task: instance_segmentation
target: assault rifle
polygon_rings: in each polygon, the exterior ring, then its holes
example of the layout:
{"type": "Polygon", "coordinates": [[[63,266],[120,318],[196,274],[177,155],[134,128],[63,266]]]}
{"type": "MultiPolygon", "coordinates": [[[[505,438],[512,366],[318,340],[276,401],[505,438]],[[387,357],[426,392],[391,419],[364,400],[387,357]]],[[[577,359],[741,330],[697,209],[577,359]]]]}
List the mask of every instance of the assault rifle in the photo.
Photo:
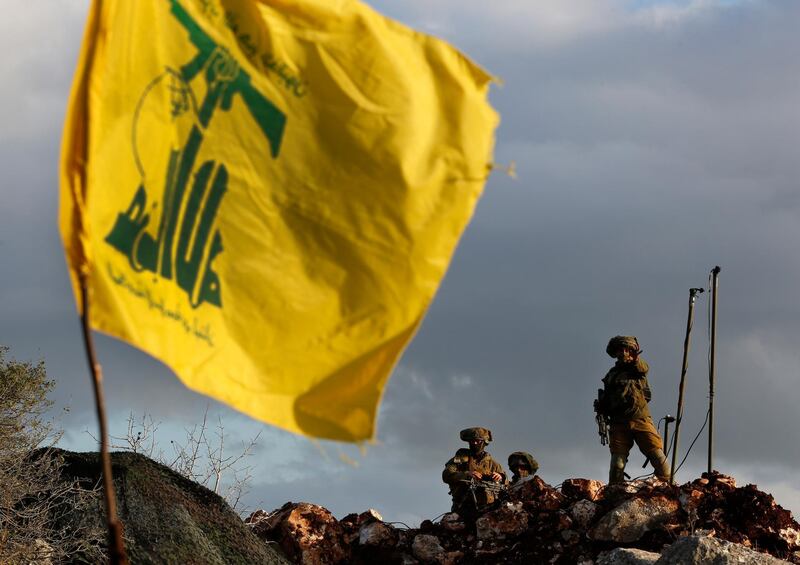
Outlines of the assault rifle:
{"type": "Polygon", "coordinates": [[[603,407],[604,393],[604,389],[598,389],[598,397],[594,402],[595,417],[598,427],[598,431],[600,438],[601,445],[605,446],[609,443],[608,428],[608,418],[604,413],[603,407]]]}
{"type": "Polygon", "coordinates": [[[468,485],[476,509],[480,510],[482,506],[478,504],[476,492],[477,493],[479,489],[493,493],[497,496],[506,491],[506,484],[496,482],[489,480],[479,480],[472,477],[470,479],[458,481],[468,485]]]}

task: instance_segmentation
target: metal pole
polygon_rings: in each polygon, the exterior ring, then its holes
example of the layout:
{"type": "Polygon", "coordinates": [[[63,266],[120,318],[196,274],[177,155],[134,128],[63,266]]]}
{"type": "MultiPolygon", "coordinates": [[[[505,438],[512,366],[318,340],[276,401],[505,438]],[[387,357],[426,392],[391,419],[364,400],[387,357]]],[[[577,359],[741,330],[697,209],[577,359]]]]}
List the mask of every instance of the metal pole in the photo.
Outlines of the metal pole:
{"type": "Polygon", "coordinates": [[[712,293],[711,320],[710,358],[709,363],[709,422],[708,445],[708,466],[707,470],[710,475],[713,469],[713,440],[714,418],[715,368],[716,325],[717,311],[718,277],[721,270],[719,266],[715,266],[711,272],[712,278],[711,291],[712,293]]]}
{"type": "Polygon", "coordinates": [[[102,470],[109,539],[109,556],[111,565],[128,565],[128,561],[124,546],[121,523],[117,520],[116,505],[109,449],[102,381],[102,370],[100,365],[97,361],[89,323],[89,306],[88,287],[85,275],[80,278],[82,309],[81,321],[86,352],[92,376],[96,408],[100,429],[102,470]]]}
{"type": "Polygon", "coordinates": [[[665,424],[663,446],[664,444],[663,450],[665,454],[669,452],[669,424],[675,421],[675,418],[668,414],[664,418],[665,424]]]}
{"type": "Polygon", "coordinates": [[[694,306],[698,294],[704,291],[702,288],[689,288],[689,305],[686,330],[683,353],[682,367],[679,388],[679,394],[672,452],[671,469],[670,476],[672,481],[674,481],[676,470],[680,428],[683,415],[683,407],[685,384],[685,380],[688,367],[688,356],[690,348],[690,339],[693,322],[693,316],[694,306]]]}

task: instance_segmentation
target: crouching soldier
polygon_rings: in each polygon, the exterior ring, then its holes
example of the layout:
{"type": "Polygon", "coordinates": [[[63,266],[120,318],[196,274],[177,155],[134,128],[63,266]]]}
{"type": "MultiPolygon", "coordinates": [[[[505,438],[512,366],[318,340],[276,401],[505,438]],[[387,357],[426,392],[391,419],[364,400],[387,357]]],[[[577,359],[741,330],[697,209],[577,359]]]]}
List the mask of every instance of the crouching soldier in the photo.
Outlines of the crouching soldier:
{"type": "Polygon", "coordinates": [[[508,465],[513,474],[510,484],[514,484],[523,478],[535,475],[539,468],[538,463],[529,452],[513,452],[508,458],[508,465]]]}
{"type": "Polygon", "coordinates": [[[634,442],[654,467],[655,474],[660,480],[670,481],[670,472],[666,457],[663,451],[663,443],[653,423],[648,406],[651,399],[651,393],[647,379],[649,365],[639,357],[641,350],[637,339],[632,336],[616,336],[609,341],[606,350],[608,355],[617,359],[616,364],[611,368],[603,379],[604,388],[597,403],[597,411],[610,421],[609,444],[611,455],[609,483],[623,482],[625,478],[624,470],[630,450],[634,442]]]}
{"type": "Polygon", "coordinates": [[[442,476],[443,481],[449,485],[453,502],[452,511],[457,513],[466,521],[474,521],[480,513],[489,508],[496,500],[498,492],[507,479],[501,465],[492,458],[485,448],[492,439],[491,430],[479,427],[465,429],[460,432],[460,439],[469,443],[469,449],[462,448],[446,463],[442,476]]]}

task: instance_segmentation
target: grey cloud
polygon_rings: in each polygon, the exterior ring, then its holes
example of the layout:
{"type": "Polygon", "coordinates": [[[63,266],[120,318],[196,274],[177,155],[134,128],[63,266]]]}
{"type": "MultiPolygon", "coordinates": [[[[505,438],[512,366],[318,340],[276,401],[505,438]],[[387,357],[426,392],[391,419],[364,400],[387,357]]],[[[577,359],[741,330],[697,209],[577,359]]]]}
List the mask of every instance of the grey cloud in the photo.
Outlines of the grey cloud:
{"type": "Polygon", "coordinates": [[[4,77],[0,90],[0,118],[3,124],[3,141],[12,136],[16,140],[34,140],[39,142],[54,135],[58,137],[68,91],[77,57],[87,6],[86,2],[57,1],[28,3],[23,7],[6,9],[0,28],[0,49],[4,53],[2,62],[4,77]]]}
{"type": "MultiPolygon", "coordinates": [[[[716,433],[718,468],[787,496],[778,502],[798,510],[800,494],[785,482],[800,461],[790,437],[798,425],[797,338],[800,333],[800,267],[795,246],[800,237],[797,146],[800,139],[798,37],[800,6],[789,0],[775,0],[704,10],[661,26],[610,9],[619,19],[613,25],[566,35],[564,41],[541,43],[527,36],[524,10],[515,25],[445,4],[431,9],[386,3],[380,5],[411,22],[427,20],[441,26],[448,38],[506,81],[491,97],[502,116],[495,161],[517,163],[518,180],[494,172],[425,323],[390,381],[379,418],[379,444],[362,456],[355,449],[321,442],[322,451],[305,440],[268,427],[255,457],[257,474],[248,503],[272,508],[290,499],[323,503],[339,515],[375,506],[390,519],[433,517],[449,508],[446,486],[440,481],[441,466],[461,444],[457,431],[472,424],[492,427],[496,440],[489,449],[502,463],[509,452],[526,448],[539,458],[544,478],[554,484],[569,476],[606,477],[608,453],[598,442],[590,403],[611,361],[603,351],[608,337],[620,333],[638,334],[652,368],[653,417],[675,412],[689,286],[704,286],[710,267],[721,265],[716,433]],[[360,463],[355,469],[338,460],[340,449],[360,463]]],[[[67,94],[68,72],[76,55],[81,15],[70,8],[67,30],[55,36],[52,75],[43,50],[24,57],[34,71],[13,75],[29,97],[0,138],[0,164],[6,172],[1,197],[15,205],[0,207],[0,309],[0,338],[17,357],[44,357],[58,382],[57,399],[74,407],[66,421],[71,446],[93,448],[81,431],[94,423],[86,368],[55,221],[59,119],[67,94]]],[[[200,417],[207,403],[230,422],[233,435],[247,438],[254,425],[187,389],[158,362],[109,338],[97,337],[112,416],[117,430],[130,410],[150,413],[175,429],[200,417]]],[[[697,305],[681,455],[701,426],[707,408],[706,294],[697,305]]],[[[704,471],[706,439],[701,435],[680,475],[685,481],[704,471]]],[[[4,85],[1,99],[7,109],[18,95],[4,85]]],[[[633,450],[630,470],[638,473],[642,458],[633,450]]]]}

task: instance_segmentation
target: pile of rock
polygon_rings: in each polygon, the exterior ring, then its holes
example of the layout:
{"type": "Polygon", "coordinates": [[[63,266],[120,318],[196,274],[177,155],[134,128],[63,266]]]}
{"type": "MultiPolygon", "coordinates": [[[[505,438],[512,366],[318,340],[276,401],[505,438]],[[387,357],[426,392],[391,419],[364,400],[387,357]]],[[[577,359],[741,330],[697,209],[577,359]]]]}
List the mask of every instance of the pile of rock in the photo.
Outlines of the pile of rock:
{"type": "Polygon", "coordinates": [[[426,520],[416,529],[397,528],[386,522],[373,510],[336,520],[325,508],[307,503],[289,503],[269,514],[259,510],[247,520],[255,533],[266,541],[279,544],[290,560],[308,565],[351,563],[447,564],[466,563],[563,563],[590,565],[634,563],[778,563],[777,558],[800,565],[800,525],[767,494],[750,485],[737,489],[734,479],[714,472],[678,488],[654,479],[607,486],[591,479],[569,479],[556,490],[538,477],[527,478],[508,489],[498,506],[481,516],[473,526],[463,523],[457,514],[446,514],[436,523],[426,520]]]}

